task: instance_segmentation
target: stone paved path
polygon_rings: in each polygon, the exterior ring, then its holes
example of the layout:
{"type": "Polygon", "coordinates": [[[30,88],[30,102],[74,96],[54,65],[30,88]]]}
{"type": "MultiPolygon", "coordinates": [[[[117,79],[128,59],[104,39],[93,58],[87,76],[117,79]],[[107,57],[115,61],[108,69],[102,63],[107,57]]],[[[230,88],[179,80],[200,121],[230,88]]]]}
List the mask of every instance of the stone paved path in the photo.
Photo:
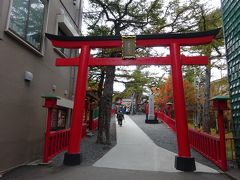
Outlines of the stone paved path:
{"type": "MultiPolygon", "coordinates": [[[[180,172],[174,168],[174,162],[176,154],[158,146],[132,121],[130,117],[126,115],[124,122],[122,127],[117,125],[117,145],[113,148],[99,160],[93,166],[100,167],[105,167],[121,169],[136,170],[156,171],[169,172],[180,172]]],[[[216,170],[202,164],[196,163],[196,172],[202,172],[219,173],[216,170]]]]}

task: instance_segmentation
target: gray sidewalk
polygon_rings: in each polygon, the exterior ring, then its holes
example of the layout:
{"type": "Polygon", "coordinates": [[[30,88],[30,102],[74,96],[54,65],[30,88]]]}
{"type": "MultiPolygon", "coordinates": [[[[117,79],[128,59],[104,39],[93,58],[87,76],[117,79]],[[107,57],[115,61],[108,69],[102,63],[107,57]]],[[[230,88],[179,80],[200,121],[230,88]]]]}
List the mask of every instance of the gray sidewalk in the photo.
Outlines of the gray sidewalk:
{"type": "MultiPolygon", "coordinates": [[[[105,167],[121,169],[136,170],[156,171],[169,172],[180,172],[174,168],[174,163],[176,154],[160,147],[155,144],[139,127],[135,124],[129,116],[125,115],[125,119],[122,127],[117,126],[117,145],[113,148],[92,166],[99,167],[105,167]]],[[[202,164],[196,162],[196,172],[200,172],[219,173],[216,170],[202,164]]]]}
{"type": "MultiPolygon", "coordinates": [[[[146,124],[145,121],[145,116],[143,115],[134,115],[129,117],[149,136],[156,145],[174,153],[178,154],[177,143],[176,134],[165,124],[164,123],[154,124],[146,124]]],[[[195,158],[196,162],[198,162],[205,165],[217,170],[220,170],[217,166],[197,152],[192,149],[191,150],[191,156],[195,158]]]]}
{"type": "Polygon", "coordinates": [[[81,166],[67,167],[65,166],[55,171],[47,170],[40,170],[35,169],[35,171],[28,171],[23,174],[17,175],[13,175],[0,179],[9,180],[66,180],[215,180],[213,179],[220,180],[229,180],[229,178],[222,174],[210,173],[192,173],[174,172],[168,173],[170,172],[150,171],[126,170],[119,169],[105,168],[95,167],[91,166],[87,166],[83,167],[81,166]]]}

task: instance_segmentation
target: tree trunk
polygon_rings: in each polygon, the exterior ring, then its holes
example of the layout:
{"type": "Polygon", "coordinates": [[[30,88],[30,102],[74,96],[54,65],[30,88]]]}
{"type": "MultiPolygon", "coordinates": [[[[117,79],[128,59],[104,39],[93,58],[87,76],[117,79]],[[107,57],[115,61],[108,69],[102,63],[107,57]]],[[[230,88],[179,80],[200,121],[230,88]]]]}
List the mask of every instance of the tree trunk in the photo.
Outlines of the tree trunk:
{"type": "Polygon", "coordinates": [[[103,98],[102,96],[103,86],[105,74],[105,72],[102,68],[101,72],[100,81],[99,80],[98,90],[98,94],[99,100],[100,100],[98,104],[99,108],[99,112],[98,115],[99,113],[98,124],[98,133],[96,143],[98,143],[103,144],[104,142],[103,138],[104,124],[104,119],[102,111],[102,107],[105,107],[101,104],[103,103],[102,97],[103,98]]]}
{"type": "Polygon", "coordinates": [[[115,66],[108,66],[106,70],[106,79],[104,85],[103,96],[102,103],[103,101],[102,108],[103,106],[102,110],[104,121],[104,128],[106,141],[104,142],[107,144],[111,144],[110,133],[110,124],[111,118],[112,102],[113,86],[115,74],[115,66]]]}
{"type": "Polygon", "coordinates": [[[209,64],[206,68],[205,73],[205,77],[206,75],[205,80],[204,93],[204,97],[203,114],[203,131],[209,133],[210,133],[210,103],[210,86],[211,70],[211,65],[209,64]]]}
{"type": "Polygon", "coordinates": [[[104,115],[102,110],[103,108],[101,107],[105,107],[103,105],[103,97],[100,98],[99,106],[99,110],[98,125],[98,133],[96,143],[103,144],[104,144],[103,131],[104,133],[104,115]]]}
{"type": "Polygon", "coordinates": [[[200,127],[201,122],[202,124],[201,119],[202,119],[201,117],[202,113],[202,109],[201,102],[200,103],[201,96],[200,91],[201,93],[200,88],[200,82],[198,82],[197,85],[196,101],[196,115],[195,126],[200,127]]]}
{"type": "MultiPolygon", "coordinates": [[[[115,75],[115,66],[108,66],[106,69],[106,77],[105,79],[103,93],[100,104],[101,105],[100,109],[101,108],[99,115],[100,115],[101,121],[103,121],[101,125],[103,125],[105,134],[105,143],[107,144],[111,144],[110,131],[111,112],[112,108],[112,100],[113,90],[113,86],[115,75]]],[[[115,35],[120,35],[120,24],[115,23],[115,35]]],[[[121,57],[121,53],[120,55],[119,52],[111,52],[113,53],[109,56],[112,57],[121,57]]],[[[102,132],[98,134],[101,135],[103,135],[103,132],[102,132]]],[[[103,143],[103,141],[98,141],[101,143],[103,143]]],[[[102,140],[104,140],[102,136],[102,140]]]]}
{"type": "Polygon", "coordinates": [[[134,113],[134,99],[135,93],[132,93],[131,98],[131,110],[130,114],[133,115],[134,113]]]}
{"type": "Polygon", "coordinates": [[[141,95],[136,95],[135,102],[135,107],[136,113],[139,112],[140,96],[141,95]]]}

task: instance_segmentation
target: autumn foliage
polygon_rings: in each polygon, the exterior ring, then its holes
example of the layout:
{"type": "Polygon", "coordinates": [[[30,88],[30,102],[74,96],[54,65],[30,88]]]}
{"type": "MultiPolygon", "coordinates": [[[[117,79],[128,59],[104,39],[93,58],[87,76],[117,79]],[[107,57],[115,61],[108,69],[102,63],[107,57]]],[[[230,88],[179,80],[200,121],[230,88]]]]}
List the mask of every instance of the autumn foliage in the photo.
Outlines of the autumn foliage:
{"type": "MultiPolygon", "coordinates": [[[[161,83],[159,87],[156,87],[152,88],[152,90],[155,96],[155,105],[159,108],[157,109],[161,110],[165,107],[166,103],[171,102],[173,103],[173,93],[172,82],[172,78],[173,77],[169,76],[168,77],[165,81],[161,83]]],[[[194,110],[195,104],[195,96],[194,87],[192,83],[191,83],[187,80],[183,80],[184,86],[185,98],[186,108],[189,112],[190,111],[194,110]]],[[[177,89],[176,90],[177,92],[177,89]]]]}

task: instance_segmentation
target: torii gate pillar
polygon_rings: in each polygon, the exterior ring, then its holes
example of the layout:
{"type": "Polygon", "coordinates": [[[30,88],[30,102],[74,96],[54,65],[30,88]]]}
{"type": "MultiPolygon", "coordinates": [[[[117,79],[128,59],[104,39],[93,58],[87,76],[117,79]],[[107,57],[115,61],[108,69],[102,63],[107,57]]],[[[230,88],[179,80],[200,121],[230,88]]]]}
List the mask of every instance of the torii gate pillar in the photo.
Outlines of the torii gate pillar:
{"type": "Polygon", "coordinates": [[[83,46],[81,49],[81,54],[78,61],[78,70],[76,86],[74,101],[71,129],[70,134],[70,140],[69,144],[68,151],[64,156],[64,164],[67,165],[76,165],[81,163],[80,144],[81,140],[82,124],[83,118],[86,93],[86,87],[88,75],[88,66],[90,51],[90,47],[88,46],[83,46]]]}
{"type": "Polygon", "coordinates": [[[182,64],[180,56],[180,46],[178,43],[174,43],[170,45],[170,52],[172,68],[172,76],[174,103],[175,108],[174,109],[176,124],[177,139],[178,151],[178,156],[175,157],[175,168],[182,171],[195,171],[196,169],[195,162],[195,158],[191,157],[189,141],[188,134],[188,126],[186,112],[185,106],[184,89],[183,85],[182,68],[182,64]]]}

